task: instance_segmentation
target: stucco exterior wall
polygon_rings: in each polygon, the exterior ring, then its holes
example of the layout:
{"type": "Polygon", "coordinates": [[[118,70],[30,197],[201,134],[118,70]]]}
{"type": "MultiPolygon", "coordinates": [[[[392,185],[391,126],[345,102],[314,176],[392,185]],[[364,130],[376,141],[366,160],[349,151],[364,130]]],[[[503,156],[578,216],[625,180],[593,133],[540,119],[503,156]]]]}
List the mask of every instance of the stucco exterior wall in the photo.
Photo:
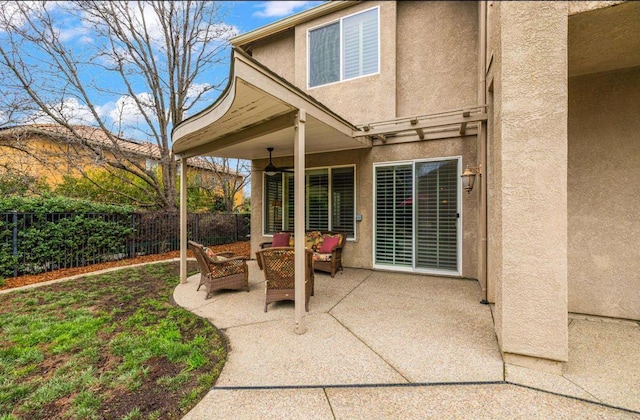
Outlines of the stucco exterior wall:
{"type": "Polygon", "coordinates": [[[577,14],[611,6],[626,2],[623,0],[592,0],[590,1],[569,1],[569,7],[568,14],[571,15],[577,14]]]}
{"type": "Polygon", "coordinates": [[[492,6],[500,8],[500,89],[495,89],[494,94],[500,97],[500,153],[492,158],[501,160],[500,201],[501,237],[494,238],[501,248],[501,271],[500,286],[496,288],[497,328],[506,363],[525,364],[532,360],[549,362],[547,367],[559,373],[560,363],[568,358],[567,297],[567,54],[567,2],[501,2],[492,6]]]}
{"type": "MultiPolygon", "coordinates": [[[[502,162],[500,158],[502,151],[502,97],[496,93],[502,92],[501,40],[500,9],[495,2],[489,2],[487,9],[487,99],[488,108],[487,137],[487,167],[484,174],[487,178],[487,298],[489,302],[495,303],[497,294],[501,293],[502,279],[502,196],[500,192],[502,188],[502,162]]],[[[494,319],[497,333],[500,340],[502,316],[502,306],[496,306],[495,310],[497,315],[494,319]]]]}
{"type": "Polygon", "coordinates": [[[253,45],[251,49],[252,57],[280,76],[292,83],[295,83],[295,33],[292,29],[280,34],[275,35],[260,43],[253,45]]]}
{"type": "Polygon", "coordinates": [[[395,102],[396,76],[396,2],[367,1],[296,27],[295,46],[295,84],[319,101],[328,106],[335,112],[353,124],[359,124],[394,118],[396,109],[395,102]],[[379,73],[362,77],[307,89],[307,30],[334,21],[339,18],[370,9],[375,7],[380,7],[380,69],[379,73]]]}
{"type": "Polygon", "coordinates": [[[640,67],[626,69],[569,78],[569,162],[568,185],[569,241],[568,259],[569,311],[574,312],[640,320],[640,264],[637,248],[640,243],[640,191],[637,181],[640,168],[640,67]]]}
{"type": "Polygon", "coordinates": [[[397,3],[397,115],[401,117],[425,114],[459,108],[477,103],[478,83],[478,4],[474,2],[444,2],[405,1],[397,3]]]}
{"type": "MultiPolygon", "coordinates": [[[[373,237],[374,233],[373,220],[374,215],[373,202],[374,192],[373,167],[374,163],[383,162],[404,161],[425,158],[443,158],[461,156],[463,168],[470,161],[475,162],[476,146],[475,136],[462,138],[410,143],[375,147],[371,149],[355,150],[329,154],[307,155],[306,164],[308,168],[352,164],[356,164],[356,213],[362,215],[362,221],[356,223],[356,240],[347,242],[343,255],[343,262],[346,267],[369,268],[373,267],[373,237]]],[[[476,246],[477,222],[477,200],[475,195],[463,193],[462,202],[462,277],[476,278],[477,257],[476,246]]],[[[251,248],[254,256],[260,242],[272,240],[272,238],[263,236],[261,217],[264,211],[262,204],[263,184],[261,171],[254,171],[252,186],[252,219],[251,248]]],[[[292,158],[273,159],[276,166],[292,164],[292,158]]],[[[253,161],[254,168],[263,168],[268,162],[264,160],[253,161]]]]}

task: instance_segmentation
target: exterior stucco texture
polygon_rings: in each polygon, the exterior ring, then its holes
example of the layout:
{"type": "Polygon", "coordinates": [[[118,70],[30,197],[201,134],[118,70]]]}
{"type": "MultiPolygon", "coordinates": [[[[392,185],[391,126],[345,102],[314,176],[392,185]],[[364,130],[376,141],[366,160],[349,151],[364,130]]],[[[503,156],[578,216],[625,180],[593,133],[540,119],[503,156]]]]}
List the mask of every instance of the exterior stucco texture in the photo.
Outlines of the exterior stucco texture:
{"type": "Polygon", "coordinates": [[[501,48],[493,64],[501,67],[500,85],[494,91],[499,102],[501,119],[496,122],[499,127],[499,155],[490,147],[491,159],[500,161],[499,201],[500,205],[499,217],[490,219],[489,230],[495,230],[492,220],[500,223],[499,235],[488,233],[501,247],[500,263],[489,265],[500,269],[499,283],[496,287],[496,325],[503,352],[556,361],[566,361],[568,356],[567,300],[567,93],[567,4],[560,2],[502,2],[493,6],[500,8],[499,21],[489,22],[499,26],[501,48]]]}
{"type": "Polygon", "coordinates": [[[640,67],[569,78],[569,163],[568,186],[569,236],[568,258],[569,262],[569,311],[574,312],[640,320],[640,264],[637,248],[640,243],[640,189],[637,184],[640,168],[640,67]]]}

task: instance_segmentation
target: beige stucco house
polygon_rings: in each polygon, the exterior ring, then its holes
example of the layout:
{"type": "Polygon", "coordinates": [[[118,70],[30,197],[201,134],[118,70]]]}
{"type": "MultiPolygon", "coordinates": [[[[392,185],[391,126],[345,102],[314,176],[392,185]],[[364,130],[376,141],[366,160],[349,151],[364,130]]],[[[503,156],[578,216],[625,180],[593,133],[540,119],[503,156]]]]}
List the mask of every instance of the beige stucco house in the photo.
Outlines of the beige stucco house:
{"type": "MultiPolygon", "coordinates": [[[[640,189],[637,182],[640,160],[640,2],[426,2],[350,1],[327,3],[232,39],[233,53],[229,85],[216,103],[173,129],[174,151],[180,159],[207,154],[252,160],[252,249],[280,230],[331,229],[349,233],[343,259],[345,266],[436,275],[446,278],[477,278],[487,302],[495,304],[495,327],[505,362],[558,372],[568,357],[568,312],[640,320],[640,265],[636,248],[640,240],[640,189]],[[475,175],[475,187],[466,193],[461,176],[467,165],[475,175]],[[273,148],[273,164],[293,172],[264,173],[270,157],[267,148],[273,148]]],[[[297,330],[304,332],[303,304],[296,305],[297,330]]]]}

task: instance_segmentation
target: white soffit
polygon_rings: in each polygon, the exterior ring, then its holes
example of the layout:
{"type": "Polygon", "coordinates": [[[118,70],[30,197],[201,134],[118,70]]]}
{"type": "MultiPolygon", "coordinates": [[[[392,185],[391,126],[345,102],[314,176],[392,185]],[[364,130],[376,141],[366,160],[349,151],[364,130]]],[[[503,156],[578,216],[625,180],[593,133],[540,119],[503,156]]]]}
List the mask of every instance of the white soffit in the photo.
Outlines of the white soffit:
{"type": "Polygon", "coordinates": [[[274,147],[274,156],[289,156],[293,154],[294,125],[295,115],[298,109],[305,109],[307,117],[306,124],[306,153],[317,153],[371,147],[371,140],[354,136],[358,129],[300,90],[268,70],[241,51],[234,50],[232,58],[232,70],[229,84],[221,96],[213,105],[178,125],[172,133],[174,153],[180,157],[203,155],[247,159],[268,158],[267,147],[274,147]]]}

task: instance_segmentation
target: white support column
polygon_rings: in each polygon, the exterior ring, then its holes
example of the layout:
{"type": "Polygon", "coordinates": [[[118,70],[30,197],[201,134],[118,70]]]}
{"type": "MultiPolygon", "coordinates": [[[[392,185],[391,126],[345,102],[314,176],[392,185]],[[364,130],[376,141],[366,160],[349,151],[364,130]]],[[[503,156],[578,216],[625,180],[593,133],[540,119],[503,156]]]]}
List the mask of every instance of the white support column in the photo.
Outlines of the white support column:
{"type": "Polygon", "coordinates": [[[187,166],[186,159],[180,159],[180,235],[180,279],[181,283],[187,283],[187,166]]]}
{"type": "Polygon", "coordinates": [[[298,335],[306,332],[305,313],[305,218],[306,211],[305,206],[305,131],[306,113],[304,109],[299,109],[295,122],[294,157],[294,176],[295,192],[294,196],[295,206],[295,224],[294,228],[295,242],[295,331],[298,335]]]}

